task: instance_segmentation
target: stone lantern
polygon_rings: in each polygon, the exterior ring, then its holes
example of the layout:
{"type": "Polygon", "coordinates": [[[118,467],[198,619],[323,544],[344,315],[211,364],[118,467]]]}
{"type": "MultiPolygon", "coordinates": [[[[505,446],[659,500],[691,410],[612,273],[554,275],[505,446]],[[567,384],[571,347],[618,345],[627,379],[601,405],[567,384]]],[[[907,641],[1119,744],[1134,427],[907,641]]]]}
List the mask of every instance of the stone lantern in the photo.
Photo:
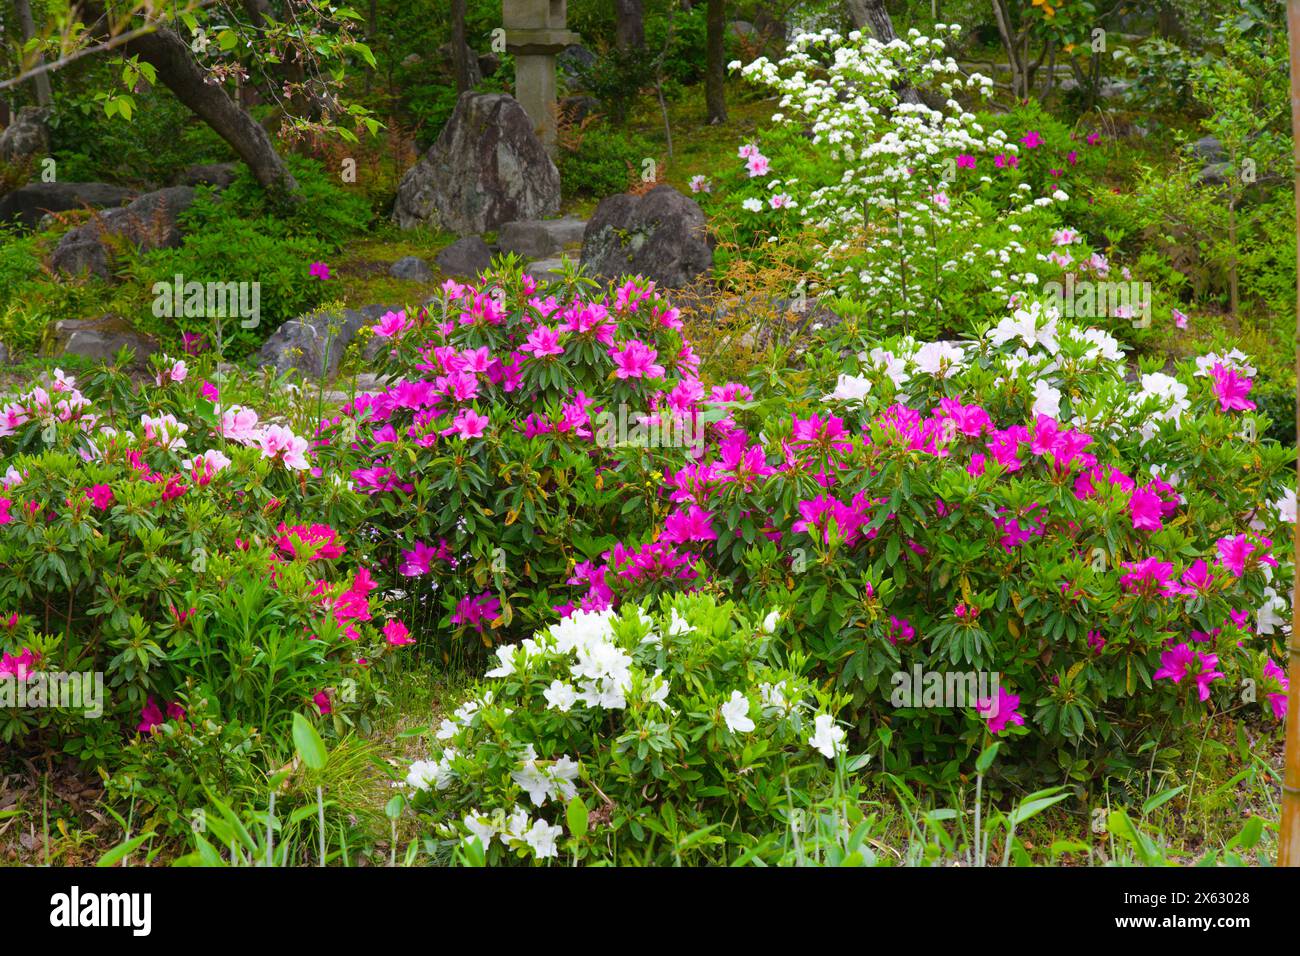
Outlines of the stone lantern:
{"type": "Polygon", "coordinates": [[[506,48],[515,58],[516,82],[516,98],[527,114],[548,152],[554,153],[556,138],[556,105],[557,99],[556,56],[568,46],[580,41],[580,36],[566,28],[566,0],[503,0],[503,24],[506,34],[506,48]]]}

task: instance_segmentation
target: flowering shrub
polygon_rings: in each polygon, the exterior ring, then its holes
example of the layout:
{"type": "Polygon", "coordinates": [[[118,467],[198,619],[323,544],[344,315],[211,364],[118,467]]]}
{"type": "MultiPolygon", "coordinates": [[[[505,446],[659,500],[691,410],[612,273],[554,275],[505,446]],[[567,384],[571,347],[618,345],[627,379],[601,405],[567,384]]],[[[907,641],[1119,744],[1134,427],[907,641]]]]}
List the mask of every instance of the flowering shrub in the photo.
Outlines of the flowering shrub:
{"type": "MultiPolygon", "coordinates": [[[[1009,303],[1041,295],[1043,284],[1075,271],[1079,278],[1106,279],[1110,265],[1064,220],[1071,198],[1065,188],[1076,166],[1090,162],[1100,138],[1092,134],[1073,143],[1059,125],[1026,109],[1011,118],[1017,125],[1034,126],[1014,136],[964,108],[955,97],[963,93],[980,98],[991,91],[991,81],[977,74],[963,76],[954,60],[937,57],[953,27],[939,26],[933,39],[910,30],[908,39],[885,44],[856,31],[843,38],[829,30],[797,36],[780,62],[761,58],[743,67],[741,75],[781,96],[771,131],[739,148],[736,166],[714,183],[702,180],[693,184],[722,225],[723,243],[761,261],[788,262],[788,246],[795,245],[809,274],[807,290],[844,296],[882,332],[903,331],[922,336],[968,329],[970,317],[1001,313],[1009,303]],[[944,109],[901,101],[899,90],[903,83],[943,96],[944,109]],[[1063,253],[1053,246],[1073,245],[1063,253]]],[[[1103,306],[1095,316],[1133,319],[1103,306]]]]}
{"type": "Polygon", "coordinates": [[[153,379],[134,394],[129,383],[105,372],[86,391],[62,372],[0,404],[0,439],[6,470],[0,482],[0,669],[23,685],[26,705],[0,700],[0,740],[26,745],[42,740],[90,761],[117,754],[122,734],[150,734],[187,720],[187,710],[262,727],[275,739],[287,741],[287,714],[302,708],[345,717],[371,696],[371,672],[404,637],[382,630],[375,581],[330,524],[352,514],[360,498],[335,482],[312,476],[308,442],[281,424],[262,423],[251,409],[222,405],[216,385],[191,379],[185,362],[157,361],[153,379]],[[102,715],[55,701],[51,674],[99,674],[103,682],[102,715]]]}
{"type": "Polygon", "coordinates": [[[631,864],[687,864],[739,858],[779,860],[798,836],[797,814],[813,809],[833,792],[846,734],[834,719],[842,698],[826,694],[804,676],[802,655],[789,655],[773,637],[777,614],[756,622],[706,595],[663,600],[654,614],[631,604],[621,612],[578,612],[519,644],[501,645],[484,682],[437,728],[430,758],[412,763],[404,783],[448,858],[497,864],[544,861],[631,864]]]}
{"type": "Polygon", "coordinates": [[[523,635],[553,619],[551,590],[563,588],[575,566],[597,558],[623,535],[645,527],[619,473],[610,470],[616,445],[640,440],[681,442],[683,434],[663,434],[658,425],[679,420],[663,411],[690,407],[703,396],[691,347],[682,337],[679,313],[647,283],[628,281],[596,297],[583,285],[540,296],[531,278],[505,267],[476,286],[448,282],[432,314],[388,313],[373,327],[373,335],[387,342],[386,391],[360,397],[323,425],[319,440],[339,450],[354,486],[371,500],[366,525],[379,534],[376,545],[381,570],[406,602],[405,618],[417,632],[451,635],[441,652],[464,654],[467,637],[490,646],[498,629],[523,635]]]}
{"type": "Polygon", "coordinates": [[[920,772],[948,781],[991,733],[1016,737],[1022,767],[1058,767],[1079,778],[1120,769],[1162,726],[1192,722],[1245,696],[1272,718],[1286,689],[1270,656],[1280,656],[1279,628],[1289,602],[1284,586],[1296,497],[1287,470],[1291,452],[1259,438],[1267,424],[1249,398],[1253,369],[1240,353],[1205,356],[1173,375],[1145,370],[1131,383],[1119,343],[1105,332],[1069,325],[1035,302],[1003,320],[978,341],[921,343],[906,337],[883,342],[846,367],[834,351],[813,359],[813,384],[795,396],[736,403],[729,418],[711,425],[699,457],[642,450],[625,453],[626,472],[663,477],[658,500],[642,506],[656,524],[583,571],[573,602],[592,612],[656,591],[708,588],[736,594],[756,606],[798,608],[788,640],[853,697],[853,716],[860,729],[891,728],[887,765],[926,764],[920,772]],[[900,677],[918,673],[972,672],[999,678],[999,693],[948,702],[896,695],[900,677]]]}

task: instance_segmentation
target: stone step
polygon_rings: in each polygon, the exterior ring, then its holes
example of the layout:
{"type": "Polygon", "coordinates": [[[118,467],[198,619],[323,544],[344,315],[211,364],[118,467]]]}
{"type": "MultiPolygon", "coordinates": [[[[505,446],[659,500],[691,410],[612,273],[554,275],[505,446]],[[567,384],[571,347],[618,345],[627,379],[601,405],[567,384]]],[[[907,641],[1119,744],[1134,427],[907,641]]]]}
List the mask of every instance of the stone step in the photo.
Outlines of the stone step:
{"type": "Polygon", "coordinates": [[[510,222],[501,226],[498,232],[498,244],[502,252],[511,252],[527,258],[543,258],[553,256],[568,246],[581,244],[587,221],[574,217],[551,220],[529,220],[510,222]]]}
{"type": "Polygon", "coordinates": [[[541,283],[548,283],[558,281],[563,277],[561,271],[566,261],[577,261],[575,257],[556,256],[530,262],[525,268],[525,273],[541,283]]]}

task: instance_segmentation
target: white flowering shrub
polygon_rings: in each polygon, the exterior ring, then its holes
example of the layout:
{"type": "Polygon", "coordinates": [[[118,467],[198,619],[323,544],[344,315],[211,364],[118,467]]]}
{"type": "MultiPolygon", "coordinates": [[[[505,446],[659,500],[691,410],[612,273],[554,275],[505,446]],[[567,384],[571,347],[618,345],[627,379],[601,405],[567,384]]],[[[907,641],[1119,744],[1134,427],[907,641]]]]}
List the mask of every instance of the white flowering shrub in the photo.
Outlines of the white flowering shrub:
{"type": "MultiPolygon", "coordinates": [[[[808,289],[850,297],[887,329],[925,335],[966,326],[969,314],[999,313],[1010,301],[1031,297],[1072,263],[1039,256],[1062,225],[1060,205],[1070,200],[1058,177],[1078,161],[1078,151],[1049,141],[1033,129],[1015,143],[1002,129],[987,127],[957,99],[976,102],[991,90],[991,80],[978,74],[963,75],[954,59],[941,56],[946,38],[959,28],[939,25],[933,38],[913,32],[886,45],[856,30],[843,37],[829,30],[797,36],[780,62],[761,58],[739,69],[743,77],[779,95],[779,110],[759,139],[741,145],[735,171],[693,185],[715,218],[736,223],[731,231],[723,224],[724,245],[754,257],[788,260],[783,246],[803,248],[808,289]],[[900,91],[905,85],[927,91],[941,107],[903,101],[900,91]]],[[[1073,252],[1087,263],[1092,252],[1077,245],[1073,252]]]]}
{"type": "Polygon", "coordinates": [[[832,793],[842,793],[846,731],[835,719],[844,699],[829,695],[805,679],[806,659],[776,643],[777,611],[756,622],[708,595],[691,594],[664,601],[653,614],[637,604],[600,612],[578,611],[532,638],[496,649],[496,663],[480,686],[432,732],[430,758],[412,763],[403,786],[432,828],[434,844],[446,860],[488,864],[563,862],[634,864],[713,862],[741,857],[778,859],[789,851],[800,817],[832,793]]]}

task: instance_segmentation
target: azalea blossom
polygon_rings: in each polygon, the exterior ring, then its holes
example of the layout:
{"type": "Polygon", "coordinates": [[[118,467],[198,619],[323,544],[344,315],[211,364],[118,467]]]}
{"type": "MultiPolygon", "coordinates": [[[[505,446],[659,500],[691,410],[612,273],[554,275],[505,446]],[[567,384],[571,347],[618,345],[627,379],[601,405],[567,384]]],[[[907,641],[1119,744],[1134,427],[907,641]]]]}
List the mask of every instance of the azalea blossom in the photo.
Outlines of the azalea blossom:
{"type": "Polygon", "coordinates": [[[814,731],[809,740],[810,745],[828,759],[834,759],[835,755],[846,750],[844,739],[846,735],[845,730],[837,725],[833,716],[828,714],[818,714],[814,720],[814,731]]]}
{"type": "Polygon", "coordinates": [[[729,700],[722,705],[721,714],[728,730],[732,733],[748,733],[753,731],[756,725],[748,715],[750,704],[748,699],[739,691],[733,691],[729,700]]]}

